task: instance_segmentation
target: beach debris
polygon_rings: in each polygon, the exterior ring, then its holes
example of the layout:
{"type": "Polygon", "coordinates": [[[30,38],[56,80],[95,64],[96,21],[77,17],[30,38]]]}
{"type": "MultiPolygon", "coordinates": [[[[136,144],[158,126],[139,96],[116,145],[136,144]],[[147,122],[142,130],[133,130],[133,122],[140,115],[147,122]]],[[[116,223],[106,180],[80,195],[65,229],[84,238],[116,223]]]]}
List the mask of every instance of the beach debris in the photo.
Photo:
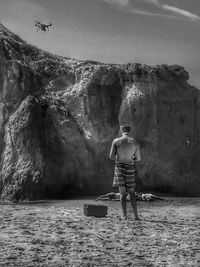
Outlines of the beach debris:
{"type": "MultiPolygon", "coordinates": [[[[138,193],[136,191],[135,195],[136,193],[136,200],[139,201],[147,201],[162,200],[166,200],[163,198],[150,193],[140,193],[142,192],[138,193]]],[[[107,200],[112,201],[119,201],[120,199],[120,193],[111,192],[109,193],[108,193],[104,195],[99,196],[96,200],[96,201],[100,200],[107,201],[107,200]]],[[[131,195],[127,194],[127,201],[130,201],[130,196],[131,195]]]]}

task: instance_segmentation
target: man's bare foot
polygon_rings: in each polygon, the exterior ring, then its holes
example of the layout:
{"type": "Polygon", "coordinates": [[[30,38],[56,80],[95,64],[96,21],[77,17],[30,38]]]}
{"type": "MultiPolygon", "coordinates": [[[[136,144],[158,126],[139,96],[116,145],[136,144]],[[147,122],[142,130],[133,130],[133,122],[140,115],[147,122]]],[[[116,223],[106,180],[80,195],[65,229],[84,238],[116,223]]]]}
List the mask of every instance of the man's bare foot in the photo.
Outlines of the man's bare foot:
{"type": "Polygon", "coordinates": [[[123,220],[127,220],[127,215],[123,215],[122,218],[123,220]]]}

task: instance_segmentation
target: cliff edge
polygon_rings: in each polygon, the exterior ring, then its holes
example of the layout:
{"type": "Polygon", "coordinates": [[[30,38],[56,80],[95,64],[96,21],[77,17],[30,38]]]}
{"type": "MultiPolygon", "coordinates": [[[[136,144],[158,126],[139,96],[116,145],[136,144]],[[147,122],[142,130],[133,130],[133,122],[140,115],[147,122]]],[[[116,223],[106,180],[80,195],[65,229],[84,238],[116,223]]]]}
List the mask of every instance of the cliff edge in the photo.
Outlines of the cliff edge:
{"type": "Polygon", "coordinates": [[[200,154],[200,94],[198,89],[188,84],[189,75],[181,65],[165,65],[149,66],[136,63],[131,63],[122,65],[114,64],[104,64],[92,61],[79,61],[74,59],[55,56],[30,45],[0,24],[0,144],[1,164],[0,189],[1,199],[6,201],[21,200],[33,200],[47,198],[55,198],[84,195],[95,195],[112,190],[113,168],[113,162],[108,159],[111,140],[119,134],[119,124],[124,123],[129,123],[133,130],[132,134],[136,137],[141,146],[142,162],[138,164],[138,190],[150,190],[184,196],[200,196],[200,154]]]}

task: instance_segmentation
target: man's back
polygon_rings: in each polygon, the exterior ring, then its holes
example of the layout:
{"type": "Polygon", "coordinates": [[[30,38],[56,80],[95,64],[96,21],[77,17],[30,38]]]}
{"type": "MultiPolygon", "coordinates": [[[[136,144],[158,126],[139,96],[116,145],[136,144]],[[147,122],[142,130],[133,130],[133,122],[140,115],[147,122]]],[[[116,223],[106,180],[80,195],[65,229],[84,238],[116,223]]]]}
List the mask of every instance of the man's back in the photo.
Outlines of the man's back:
{"type": "Polygon", "coordinates": [[[140,161],[141,159],[139,145],[136,140],[135,140],[127,135],[123,135],[122,137],[117,138],[113,141],[110,153],[110,157],[111,157],[116,160],[117,163],[123,163],[134,164],[134,158],[135,156],[135,160],[140,161]]]}

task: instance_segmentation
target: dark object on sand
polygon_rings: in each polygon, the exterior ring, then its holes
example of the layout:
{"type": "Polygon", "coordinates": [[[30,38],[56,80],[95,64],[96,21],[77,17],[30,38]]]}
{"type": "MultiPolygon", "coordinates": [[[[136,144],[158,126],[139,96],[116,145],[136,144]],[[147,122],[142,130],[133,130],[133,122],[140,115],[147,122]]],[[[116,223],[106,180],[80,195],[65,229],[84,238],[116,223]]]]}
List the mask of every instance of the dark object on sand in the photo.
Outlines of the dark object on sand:
{"type": "MultiPolygon", "coordinates": [[[[165,200],[164,198],[156,196],[156,195],[149,193],[144,194],[140,192],[141,193],[137,193],[136,191],[135,196],[136,194],[136,200],[139,201],[148,201],[161,200],[165,200]]],[[[111,200],[109,201],[113,200],[118,201],[120,200],[120,195],[119,193],[111,192],[112,193],[108,193],[104,195],[102,195],[96,199],[96,201],[101,200],[105,201],[107,200],[111,200]]],[[[128,193],[127,196],[127,201],[130,201],[130,197],[128,193]]]]}
{"type": "Polygon", "coordinates": [[[101,217],[105,217],[107,214],[108,207],[104,205],[96,205],[88,204],[84,204],[84,215],[89,216],[101,217]]]}

